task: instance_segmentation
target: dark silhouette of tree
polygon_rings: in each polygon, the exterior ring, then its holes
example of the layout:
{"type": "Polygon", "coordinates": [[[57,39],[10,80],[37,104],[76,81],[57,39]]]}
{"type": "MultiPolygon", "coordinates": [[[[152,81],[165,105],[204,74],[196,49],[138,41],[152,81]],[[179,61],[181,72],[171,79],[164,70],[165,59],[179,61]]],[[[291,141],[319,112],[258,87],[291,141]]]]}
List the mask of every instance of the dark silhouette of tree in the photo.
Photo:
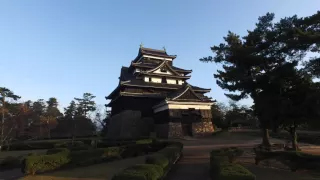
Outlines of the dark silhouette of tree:
{"type": "Polygon", "coordinates": [[[84,93],[82,98],[74,98],[77,102],[77,111],[76,111],[78,115],[81,115],[87,117],[88,113],[88,112],[92,112],[96,110],[96,105],[94,100],[92,100],[96,97],[90,93],[84,93]]]}
{"type": "Polygon", "coordinates": [[[2,117],[1,118],[1,123],[0,146],[0,150],[1,150],[6,140],[10,134],[13,128],[14,124],[7,121],[6,116],[6,115],[10,116],[10,113],[7,107],[8,103],[9,104],[8,100],[17,100],[21,97],[15,94],[9,89],[4,87],[0,87],[0,99],[1,107],[0,105],[2,117]],[[11,124],[11,127],[6,126],[7,124],[11,124]],[[6,131],[7,129],[7,133],[6,131]]]}
{"type": "MultiPolygon", "coordinates": [[[[319,32],[319,23],[320,11],[314,15],[303,19],[296,16],[281,19],[278,23],[274,23],[274,14],[268,13],[260,18],[253,31],[248,31],[247,35],[242,38],[234,33],[230,32],[224,38],[225,42],[211,48],[215,55],[199,59],[203,62],[214,62],[222,65],[222,70],[218,70],[214,76],[217,80],[217,84],[222,88],[231,92],[225,95],[235,101],[249,97],[253,98],[254,104],[254,111],[260,121],[260,125],[263,130],[263,145],[270,146],[268,129],[275,128],[285,121],[280,120],[284,114],[288,115],[288,113],[283,113],[285,103],[285,98],[292,97],[287,94],[287,90],[292,88],[294,82],[288,83],[297,73],[297,67],[304,58],[308,51],[319,52],[319,42],[320,37],[319,32]]],[[[290,99],[291,103],[295,100],[290,99]]]]}

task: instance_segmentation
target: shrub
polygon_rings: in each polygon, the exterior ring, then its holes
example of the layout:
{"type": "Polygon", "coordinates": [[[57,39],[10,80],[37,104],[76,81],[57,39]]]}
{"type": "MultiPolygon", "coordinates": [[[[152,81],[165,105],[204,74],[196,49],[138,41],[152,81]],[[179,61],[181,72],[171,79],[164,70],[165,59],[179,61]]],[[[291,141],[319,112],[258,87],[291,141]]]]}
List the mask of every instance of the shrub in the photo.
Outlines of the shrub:
{"type": "Polygon", "coordinates": [[[83,147],[85,144],[81,141],[74,141],[72,144],[72,141],[64,141],[66,142],[61,142],[54,144],[54,147],[57,148],[63,148],[78,147],[83,147]]]}
{"type": "Polygon", "coordinates": [[[253,174],[248,170],[242,166],[238,164],[230,163],[222,163],[221,166],[220,171],[219,178],[223,180],[255,180],[256,178],[254,174],[253,174]]]}
{"type": "Polygon", "coordinates": [[[22,172],[26,174],[34,174],[37,172],[42,172],[57,169],[63,166],[88,165],[98,163],[106,160],[110,158],[119,157],[123,149],[119,147],[114,147],[112,148],[99,149],[85,150],[75,151],[71,151],[66,148],[59,148],[51,149],[47,151],[47,155],[42,155],[38,156],[36,155],[28,156],[23,162],[22,172]]]}
{"type": "Polygon", "coordinates": [[[210,156],[210,174],[212,178],[212,179],[231,180],[254,180],[255,176],[248,170],[242,166],[238,164],[232,163],[234,160],[234,158],[239,156],[243,154],[243,150],[237,148],[231,147],[233,148],[226,148],[214,150],[211,151],[210,156]]]}
{"type": "Polygon", "coordinates": [[[136,144],[149,144],[153,143],[153,139],[144,139],[136,141],[136,144]]]}
{"type": "Polygon", "coordinates": [[[147,156],[145,161],[147,165],[148,164],[153,164],[161,166],[164,170],[165,169],[168,167],[169,163],[169,159],[164,156],[160,154],[154,154],[156,155],[147,156]]]}
{"type": "Polygon", "coordinates": [[[135,157],[141,155],[148,154],[146,153],[150,152],[151,146],[148,144],[132,144],[125,146],[124,151],[123,151],[121,156],[124,158],[131,157],[135,157]]]}
{"type": "Polygon", "coordinates": [[[8,147],[5,146],[4,149],[8,149],[12,151],[13,150],[27,150],[44,149],[49,149],[54,148],[54,144],[58,142],[54,141],[45,141],[35,142],[29,141],[31,142],[24,142],[14,143],[12,144],[8,147]]]}
{"type": "Polygon", "coordinates": [[[156,180],[160,179],[163,175],[163,171],[161,167],[157,165],[151,164],[137,164],[126,169],[115,175],[112,179],[113,180],[129,180],[127,179],[134,180],[156,180]]]}
{"type": "Polygon", "coordinates": [[[121,155],[124,151],[124,147],[108,147],[110,148],[105,148],[104,151],[104,156],[107,157],[121,157],[121,155]]]}
{"type": "Polygon", "coordinates": [[[223,148],[215,150],[212,150],[211,152],[211,156],[227,156],[229,160],[229,162],[233,162],[235,161],[237,157],[241,156],[244,152],[243,150],[236,147],[231,147],[227,148],[223,148]]]}
{"type": "MultiPolygon", "coordinates": [[[[48,149],[46,153],[47,155],[54,154],[62,152],[70,153],[68,152],[70,151],[66,148],[54,148],[52,149],[48,149]]],[[[37,155],[35,154],[34,154],[32,155],[37,155]]]]}
{"type": "Polygon", "coordinates": [[[24,173],[33,175],[37,172],[42,172],[56,169],[70,162],[70,158],[68,157],[68,153],[64,152],[62,152],[58,153],[49,155],[31,156],[26,157],[24,161],[23,160],[22,170],[24,173]]]}
{"type": "Polygon", "coordinates": [[[87,164],[88,161],[94,161],[94,160],[102,158],[102,157],[104,153],[104,149],[93,149],[91,150],[86,150],[74,151],[70,153],[71,163],[75,165],[78,165],[87,164]]]}
{"type": "Polygon", "coordinates": [[[182,149],[180,145],[170,145],[165,148],[157,152],[160,154],[167,158],[168,158],[169,162],[169,163],[173,163],[173,161],[174,161],[178,158],[181,153],[182,149]]]}

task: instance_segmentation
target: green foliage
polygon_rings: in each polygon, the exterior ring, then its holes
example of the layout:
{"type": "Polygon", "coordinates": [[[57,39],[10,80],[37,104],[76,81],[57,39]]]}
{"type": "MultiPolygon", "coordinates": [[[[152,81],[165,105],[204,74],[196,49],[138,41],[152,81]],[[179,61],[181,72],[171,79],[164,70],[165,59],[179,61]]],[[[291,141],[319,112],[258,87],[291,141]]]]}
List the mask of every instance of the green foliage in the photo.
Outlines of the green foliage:
{"type": "Polygon", "coordinates": [[[224,180],[255,180],[256,178],[254,174],[253,174],[248,170],[242,166],[238,164],[230,163],[222,163],[221,165],[221,169],[219,179],[224,180]]]}
{"type": "MultiPolygon", "coordinates": [[[[10,145],[10,150],[28,150],[45,149],[49,149],[54,148],[54,144],[57,144],[55,143],[60,142],[60,140],[56,140],[58,141],[36,141],[22,142],[14,143],[10,145]]],[[[5,147],[6,149],[6,146],[5,147]]]]}
{"type": "Polygon", "coordinates": [[[120,157],[124,151],[125,148],[123,147],[108,147],[110,148],[105,148],[104,151],[104,156],[107,157],[120,157]]]}
{"type": "Polygon", "coordinates": [[[64,141],[66,142],[61,142],[54,144],[54,147],[57,148],[65,148],[78,147],[82,147],[86,145],[81,141],[73,141],[75,142],[68,141],[64,141]]]}
{"type": "Polygon", "coordinates": [[[160,154],[157,154],[156,152],[156,154],[149,156],[146,157],[146,164],[153,164],[161,166],[164,170],[165,169],[168,167],[169,163],[169,159],[166,157],[160,154]]]}
{"type": "Polygon", "coordinates": [[[154,141],[151,139],[144,139],[136,141],[136,144],[150,144],[154,141]]]}
{"type": "Polygon", "coordinates": [[[114,158],[119,158],[124,148],[118,147],[111,147],[111,148],[87,150],[71,151],[66,148],[51,149],[47,151],[47,155],[33,155],[26,157],[23,163],[22,171],[27,174],[34,174],[38,172],[43,172],[60,168],[63,166],[69,166],[88,165],[97,163],[114,158]]]}
{"type": "Polygon", "coordinates": [[[64,165],[68,164],[70,161],[70,159],[67,152],[61,152],[59,153],[48,155],[30,156],[26,157],[23,163],[22,167],[22,171],[26,174],[31,174],[33,175],[38,172],[45,172],[43,171],[53,170],[61,167],[64,165]]]}
{"type": "Polygon", "coordinates": [[[214,150],[212,150],[210,154],[212,158],[213,157],[218,156],[223,156],[228,157],[229,162],[231,162],[231,163],[235,161],[237,157],[241,156],[244,152],[244,150],[236,147],[228,147],[230,148],[225,148],[214,150]]]}
{"type": "Polygon", "coordinates": [[[112,180],[129,180],[127,179],[134,180],[156,180],[160,179],[163,175],[163,171],[161,167],[157,165],[151,164],[138,164],[133,166],[132,166],[122,171],[113,177],[112,180]]]}
{"type": "Polygon", "coordinates": [[[78,102],[77,104],[76,115],[81,116],[82,116],[86,117],[88,112],[91,112],[96,110],[95,101],[92,100],[97,96],[95,96],[90,93],[84,93],[82,98],[73,98],[78,102]]]}
{"type": "MultiPolygon", "coordinates": [[[[283,18],[278,22],[274,22],[274,14],[269,13],[259,18],[255,28],[242,37],[232,32],[228,32],[227,36],[224,39],[224,43],[211,47],[211,49],[215,55],[199,59],[203,62],[214,62],[222,65],[222,69],[217,71],[213,76],[217,79],[217,83],[222,89],[227,90],[232,93],[225,95],[235,101],[250,97],[254,100],[254,111],[258,118],[263,129],[276,129],[280,126],[289,124],[296,126],[297,124],[304,123],[311,119],[314,120],[320,117],[315,113],[309,113],[312,108],[312,103],[308,103],[307,99],[307,95],[313,85],[312,76],[317,77],[318,71],[315,71],[314,64],[318,65],[319,59],[318,57],[312,59],[305,65],[300,66],[302,61],[307,61],[306,56],[308,52],[319,53],[319,41],[320,33],[317,28],[319,24],[318,18],[320,14],[320,10],[312,16],[302,18],[295,16],[283,18]],[[317,115],[312,118],[309,115],[317,115]]],[[[264,134],[264,145],[270,145],[267,130],[264,134]]]]}
{"type": "MultiPolygon", "coordinates": [[[[48,155],[54,154],[62,152],[69,153],[69,150],[66,148],[54,148],[52,149],[48,149],[46,153],[48,155]]],[[[35,155],[37,154],[33,154],[31,155],[35,155]]]]}
{"type": "Polygon", "coordinates": [[[124,158],[131,157],[135,157],[141,155],[147,154],[149,152],[150,148],[149,144],[128,144],[130,145],[126,145],[125,149],[122,154],[123,159],[124,158]]]}
{"type": "Polygon", "coordinates": [[[233,148],[225,148],[211,151],[210,156],[210,174],[212,178],[212,179],[223,180],[255,180],[255,176],[248,170],[242,166],[238,164],[234,163],[231,163],[234,161],[230,161],[230,154],[232,158],[233,157],[239,156],[243,154],[243,150],[237,148],[231,147],[233,148]]]}
{"type": "Polygon", "coordinates": [[[182,152],[183,144],[179,142],[168,141],[170,142],[161,143],[159,142],[154,142],[153,145],[156,144],[160,146],[157,147],[163,147],[159,144],[168,146],[163,149],[162,149],[154,154],[151,155],[146,157],[146,164],[140,165],[136,165],[128,168],[122,171],[115,176],[114,175],[113,180],[124,180],[128,179],[141,180],[157,180],[163,178],[170,168],[170,167],[179,156],[182,152]]]}

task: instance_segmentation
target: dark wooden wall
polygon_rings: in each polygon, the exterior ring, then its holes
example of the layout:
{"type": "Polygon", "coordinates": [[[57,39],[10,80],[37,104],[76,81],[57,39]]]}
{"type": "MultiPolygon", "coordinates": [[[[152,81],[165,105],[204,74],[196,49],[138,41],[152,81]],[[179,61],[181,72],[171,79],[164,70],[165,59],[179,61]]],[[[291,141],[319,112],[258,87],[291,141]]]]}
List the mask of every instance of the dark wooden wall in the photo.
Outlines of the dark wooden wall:
{"type": "Polygon", "coordinates": [[[152,117],[154,113],[152,107],[160,102],[162,99],[147,98],[141,97],[129,97],[121,96],[117,101],[112,104],[111,109],[112,107],[111,114],[113,115],[117,114],[124,110],[130,110],[139,111],[141,112],[143,117],[152,117]]]}

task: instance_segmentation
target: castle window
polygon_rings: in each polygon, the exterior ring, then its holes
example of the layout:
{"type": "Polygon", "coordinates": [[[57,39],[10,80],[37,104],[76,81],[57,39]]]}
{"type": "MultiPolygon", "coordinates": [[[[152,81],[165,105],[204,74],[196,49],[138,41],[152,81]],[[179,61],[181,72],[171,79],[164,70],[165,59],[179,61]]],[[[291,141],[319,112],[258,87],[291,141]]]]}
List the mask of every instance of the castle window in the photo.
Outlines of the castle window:
{"type": "Polygon", "coordinates": [[[176,80],[176,84],[179,84],[179,82],[180,81],[176,80]]]}
{"type": "Polygon", "coordinates": [[[161,83],[167,83],[167,81],[165,77],[162,77],[162,79],[161,83]]]}
{"type": "Polygon", "coordinates": [[[152,78],[150,76],[149,78],[149,82],[152,82],[152,78]]]}

